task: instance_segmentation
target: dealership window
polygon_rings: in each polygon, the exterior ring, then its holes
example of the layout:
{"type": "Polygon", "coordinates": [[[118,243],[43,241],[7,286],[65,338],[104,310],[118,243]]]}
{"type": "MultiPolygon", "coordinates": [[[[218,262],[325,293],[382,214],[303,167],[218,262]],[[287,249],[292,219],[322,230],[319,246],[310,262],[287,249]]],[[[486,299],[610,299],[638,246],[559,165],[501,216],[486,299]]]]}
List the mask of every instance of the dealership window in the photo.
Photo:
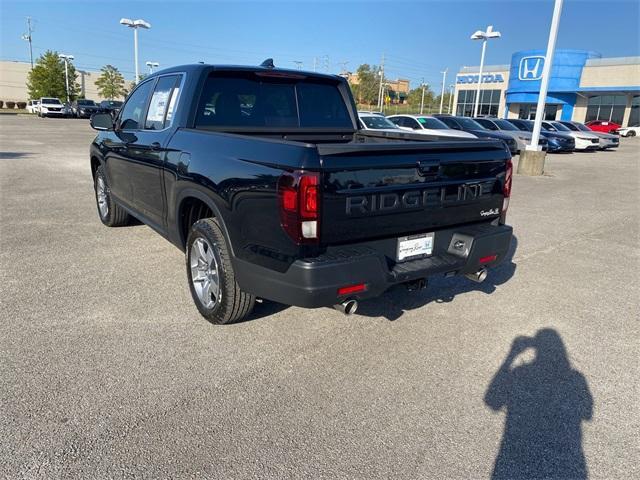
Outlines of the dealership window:
{"type": "MultiPolygon", "coordinates": [[[[480,95],[480,99],[478,111],[478,115],[483,115],[498,116],[498,111],[500,100],[501,90],[481,90],[480,95]]],[[[476,94],[477,90],[459,90],[457,102],[456,114],[462,116],[473,116],[476,94]]]]}
{"type": "MultiPolygon", "coordinates": [[[[530,120],[534,120],[536,115],[537,108],[537,104],[520,104],[519,110],[519,114],[518,118],[523,119],[530,120]]],[[[552,121],[556,120],[559,107],[559,105],[551,104],[546,104],[544,111],[544,120],[548,121],[552,121]]]]}
{"type": "Polygon", "coordinates": [[[636,126],[640,125],[640,96],[633,96],[631,104],[631,108],[628,126],[636,126]]]}
{"type": "Polygon", "coordinates": [[[600,95],[589,97],[588,102],[586,117],[585,121],[599,120],[604,121],[610,121],[615,123],[622,124],[627,100],[626,95],[600,95]]]}

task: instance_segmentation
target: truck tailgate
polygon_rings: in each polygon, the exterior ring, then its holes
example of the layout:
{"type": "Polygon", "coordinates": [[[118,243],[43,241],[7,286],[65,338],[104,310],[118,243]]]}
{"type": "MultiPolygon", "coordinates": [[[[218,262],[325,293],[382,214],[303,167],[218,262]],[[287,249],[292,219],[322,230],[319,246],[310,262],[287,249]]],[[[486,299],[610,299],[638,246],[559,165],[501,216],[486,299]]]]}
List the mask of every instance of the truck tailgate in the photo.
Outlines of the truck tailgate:
{"type": "Polygon", "coordinates": [[[441,228],[499,218],[503,205],[503,188],[509,152],[501,142],[479,140],[462,142],[405,143],[317,146],[322,161],[323,181],[320,238],[322,244],[336,244],[437,230],[441,228]]]}

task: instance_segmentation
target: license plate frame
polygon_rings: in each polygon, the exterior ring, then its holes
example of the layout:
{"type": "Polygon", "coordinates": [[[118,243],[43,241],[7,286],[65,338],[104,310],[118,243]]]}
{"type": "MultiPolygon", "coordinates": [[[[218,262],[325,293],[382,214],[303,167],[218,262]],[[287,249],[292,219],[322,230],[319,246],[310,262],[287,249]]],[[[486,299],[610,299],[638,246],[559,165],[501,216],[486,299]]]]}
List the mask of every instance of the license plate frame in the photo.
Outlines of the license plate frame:
{"type": "Polygon", "coordinates": [[[425,233],[400,237],[397,238],[396,253],[396,261],[401,262],[423,258],[433,255],[434,242],[435,236],[434,232],[425,233]]]}

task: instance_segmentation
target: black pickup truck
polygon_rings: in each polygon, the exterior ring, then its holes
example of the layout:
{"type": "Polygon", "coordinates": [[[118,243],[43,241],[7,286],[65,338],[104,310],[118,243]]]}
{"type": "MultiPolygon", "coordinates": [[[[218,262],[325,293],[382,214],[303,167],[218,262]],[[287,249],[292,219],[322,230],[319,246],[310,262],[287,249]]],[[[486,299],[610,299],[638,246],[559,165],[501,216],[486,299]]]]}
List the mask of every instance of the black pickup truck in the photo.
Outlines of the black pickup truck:
{"type": "Polygon", "coordinates": [[[191,65],[172,68],[150,75],[135,88],[114,120],[109,114],[94,114],[90,123],[99,132],[89,151],[99,217],[106,226],[124,226],[133,215],[184,251],[188,282],[196,307],[207,320],[219,324],[240,320],[249,314],[257,297],[308,308],[333,306],[348,314],[356,310],[358,301],[379,295],[397,283],[416,288],[424,286],[429,275],[463,275],[482,282],[489,268],[503,260],[509,248],[513,229],[504,224],[511,188],[512,165],[510,153],[501,140],[446,140],[418,134],[359,131],[356,106],[347,83],[342,77],[274,68],[269,60],[258,67],[191,65]]]}

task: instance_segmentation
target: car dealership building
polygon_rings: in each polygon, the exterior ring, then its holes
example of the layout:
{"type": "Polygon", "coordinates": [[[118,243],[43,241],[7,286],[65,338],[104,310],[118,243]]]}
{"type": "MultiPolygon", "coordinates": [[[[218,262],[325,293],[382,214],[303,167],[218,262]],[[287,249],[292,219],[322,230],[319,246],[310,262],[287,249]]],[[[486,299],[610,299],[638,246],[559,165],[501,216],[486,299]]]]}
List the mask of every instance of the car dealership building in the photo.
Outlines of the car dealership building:
{"type": "MultiPolygon", "coordinates": [[[[549,120],[555,119],[580,121],[601,120],[610,121],[623,125],[637,125],[640,121],[640,57],[603,58],[599,53],[580,50],[557,49],[554,56],[545,109],[545,118],[549,120]]],[[[499,117],[532,119],[535,114],[546,51],[538,50],[516,52],[512,56],[510,64],[483,67],[483,77],[480,96],[479,115],[490,115],[499,117]]],[[[456,76],[454,102],[457,115],[472,116],[477,88],[479,67],[463,67],[456,76]]]]}

